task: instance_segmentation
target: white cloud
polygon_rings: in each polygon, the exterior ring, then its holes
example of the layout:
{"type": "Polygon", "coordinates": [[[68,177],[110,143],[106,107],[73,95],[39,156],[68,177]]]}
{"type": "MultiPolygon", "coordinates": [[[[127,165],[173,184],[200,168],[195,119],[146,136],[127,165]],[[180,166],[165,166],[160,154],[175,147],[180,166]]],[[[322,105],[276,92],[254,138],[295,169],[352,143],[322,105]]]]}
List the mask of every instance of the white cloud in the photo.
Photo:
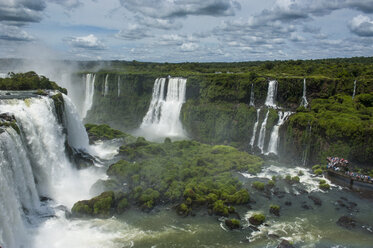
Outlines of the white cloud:
{"type": "Polygon", "coordinates": [[[193,0],[156,0],[158,1],[150,0],[120,0],[120,3],[126,8],[131,11],[143,14],[145,16],[156,18],[175,18],[184,17],[190,15],[224,16],[230,16],[234,15],[234,9],[240,8],[240,4],[236,1],[232,0],[205,0],[201,1],[193,0]]]}
{"type": "Polygon", "coordinates": [[[350,31],[358,35],[359,36],[373,36],[373,20],[369,18],[371,17],[360,15],[358,15],[351,20],[349,24],[350,31]]]}
{"type": "Polygon", "coordinates": [[[199,47],[199,45],[195,43],[184,43],[180,46],[180,50],[184,52],[192,52],[198,49],[199,47]]]}
{"type": "Polygon", "coordinates": [[[0,23],[0,39],[4,40],[13,41],[30,41],[34,39],[33,37],[28,34],[28,33],[16,26],[12,26],[6,25],[0,23]]]}
{"type": "Polygon", "coordinates": [[[77,37],[75,37],[68,40],[68,42],[72,47],[85,49],[94,50],[104,50],[106,47],[104,45],[95,35],[91,34],[87,36],[77,37]]]}

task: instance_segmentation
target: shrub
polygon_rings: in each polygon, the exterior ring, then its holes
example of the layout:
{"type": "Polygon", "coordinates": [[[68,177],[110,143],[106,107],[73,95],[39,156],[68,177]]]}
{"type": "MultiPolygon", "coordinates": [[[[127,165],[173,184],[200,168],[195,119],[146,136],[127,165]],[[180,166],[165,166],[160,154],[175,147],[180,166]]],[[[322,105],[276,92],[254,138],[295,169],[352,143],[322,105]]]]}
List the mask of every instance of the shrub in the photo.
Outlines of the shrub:
{"type": "Polygon", "coordinates": [[[252,183],[252,187],[258,190],[263,191],[265,188],[265,183],[257,181],[256,181],[252,183]]]}

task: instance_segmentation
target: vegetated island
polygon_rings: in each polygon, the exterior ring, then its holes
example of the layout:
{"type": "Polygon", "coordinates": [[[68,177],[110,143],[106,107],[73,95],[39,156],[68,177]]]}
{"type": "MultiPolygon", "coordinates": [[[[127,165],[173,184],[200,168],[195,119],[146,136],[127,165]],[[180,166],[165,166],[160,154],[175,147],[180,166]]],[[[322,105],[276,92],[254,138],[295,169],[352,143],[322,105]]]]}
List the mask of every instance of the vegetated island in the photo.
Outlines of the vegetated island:
{"type": "Polygon", "coordinates": [[[260,171],[263,162],[261,158],[240,151],[230,146],[218,145],[213,146],[189,140],[171,142],[169,138],[165,139],[164,143],[155,143],[147,141],[141,137],[135,139],[115,131],[110,131],[106,125],[96,126],[88,123],[87,130],[96,130],[94,136],[99,139],[98,134],[102,133],[104,139],[108,135],[115,138],[114,132],[119,137],[126,137],[125,145],[121,146],[119,154],[122,158],[107,169],[108,180],[100,180],[93,186],[105,192],[94,198],[77,202],[72,209],[72,216],[77,217],[100,217],[105,218],[121,213],[131,206],[147,211],[156,206],[173,206],[179,215],[183,216],[194,215],[194,211],[200,209],[206,209],[208,213],[227,217],[231,214],[235,214],[234,206],[248,203],[250,199],[249,193],[234,175],[234,172],[245,172],[256,173],[260,171]],[[103,128],[102,132],[98,131],[103,128]]]}

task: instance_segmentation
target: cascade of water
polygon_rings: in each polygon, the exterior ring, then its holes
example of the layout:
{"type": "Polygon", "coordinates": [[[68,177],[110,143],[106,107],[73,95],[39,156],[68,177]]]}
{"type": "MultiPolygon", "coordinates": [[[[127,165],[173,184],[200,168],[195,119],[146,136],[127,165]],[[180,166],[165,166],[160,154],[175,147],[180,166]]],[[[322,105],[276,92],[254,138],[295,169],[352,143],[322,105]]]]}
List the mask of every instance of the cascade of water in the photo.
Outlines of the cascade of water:
{"type": "Polygon", "coordinates": [[[26,217],[30,220],[31,215],[39,212],[40,203],[30,162],[27,156],[26,150],[18,134],[12,128],[8,128],[0,134],[0,209],[0,247],[27,247],[28,242],[27,225],[25,218],[26,217]]]}
{"type": "Polygon", "coordinates": [[[186,85],[186,79],[182,78],[173,78],[169,77],[168,82],[166,98],[164,90],[166,82],[166,78],[160,78],[156,80],[153,89],[152,99],[147,113],[143,119],[140,129],[151,139],[155,137],[184,137],[185,133],[180,122],[179,117],[182,105],[185,101],[186,85]]]}
{"type": "Polygon", "coordinates": [[[164,88],[166,80],[165,78],[157,78],[155,81],[153,89],[152,97],[150,105],[148,110],[142,122],[141,127],[142,128],[151,124],[159,122],[159,112],[164,102],[164,88]]]}
{"type": "Polygon", "coordinates": [[[262,154],[263,152],[264,144],[265,142],[266,130],[267,121],[269,114],[269,110],[268,110],[265,116],[265,118],[262,123],[261,128],[259,133],[258,146],[261,150],[262,154]]]}
{"type": "Polygon", "coordinates": [[[92,105],[94,96],[94,92],[95,76],[96,78],[95,74],[88,74],[86,75],[85,76],[85,94],[83,106],[81,116],[84,119],[86,117],[87,113],[90,109],[92,105]]]}
{"type": "Polygon", "coordinates": [[[269,107],[273,107],[273,108],[277,107],[275,100],[276,100],[277,90],[277,81],[275,80],[271,80],[268,85],[267,97],[266,98],[265,105],[269,107]]]}
{"type": "Polygon", "coordinates": [[[306,108],[308,106],[308,102],[306,96],[306,80],[304,77],[303,84],[303,95],[301,101],[301,106],[304,106],[306,108]]]}
{"type": "Polygon", "coordinates": [[[251,88],[250,101],[249,105],[252,106],[254,106],[254,100],[255,102],[254,95],[254,87],[252,83],[251,88]]]}
{"type": "Polygon", "coordinates": [[[252,147],[254,146],[257,130],[257,129],[259,122],[260,113],[260,109],[257,109],[257,118],[253,128],[253,132],[250,142],[250,146],[252,147]]]}
{"type": "Polygon", "coordinates": [[[87,133],[83,124],[78,114],[75,106],[72,102],[67,96],[63,94],[64,104],[64,125],[67,129],[67,140],[69,145],[73,148],[77,150],[82,150],[86,152],[91,152],[89,145],[89,141],[87,133]]]}
{"type": "Polygon", "coordinates": [[[352,99],[354,99],[356,92],[356,79],[354,82],[354,87],[353,92],[352,99]]]}
{"type": "Polygon", "coordinates": [[[271,133],[270,139],[267,151],[268,151],[267,154],[271,153],[278,154],[279,133],[279,129],[283,124],[288,117],[289,116],[291,115],[291,112],[284,112],[280,111],[279,113],[279,117],[278,122],[273,128],[272,132],[271,133]]]}
{"type": "Polygon", "coordinates": [[[118,76],[118,80],[117,85],[118,93],[117,91],[118,95],[117,93],[118,98],[120,95],[120,76],[118,76]]]}
{"type": "Polygon", "coordinates": [[[0,131],[0,223],[0,247],[54,247],[57,242],[64,240],[64,236],[59,237],[59,241],[51,239],[46,242],[45,232],[53,231],[53,235],[59,232],[60,228],[67,224],[63,211],[50,207],[63,205],[70,209],[76,201],[93,197],[89,191],[92,184],[104,175],[93,168],[78,171],[71,164],[65,151],[66,136],[63,131],[65,126],[68,142],[74,149],[88,149],[88,141],[86,132],[70,99],[64,95],[65,108],[64,117],[64,128],[58,121],[53,100],[49,97],[40,96],[23,100],[19,99],[0,99],[0,113],[6,112],[15,116],[20,131],[20,135],[10,128],[0,131]],[[40,203],[39,196],[44,196],[54,200],[50,203],[40,203]],[[44,227],[45,216],[55,215],[54,211],[58,212],[57,218],[48,219],[44,227]],[[39,236],[38,232],[30,231],[30,228],[42,228],[43,232],[39,236]],[[32,233],[37,236],[32,238],[28,237],[28,233],[32,233]],[[52,222],[54,226],[52,231],[49,227],[52,222]],[[37,245],[33,246],[34,241],[37,245]]]}
{"type": "Polygon", "coordinates": [[[109,74],[106,74],[104,84],[104,97],[107,96],[108,92],[108,78],[109,74]]]}

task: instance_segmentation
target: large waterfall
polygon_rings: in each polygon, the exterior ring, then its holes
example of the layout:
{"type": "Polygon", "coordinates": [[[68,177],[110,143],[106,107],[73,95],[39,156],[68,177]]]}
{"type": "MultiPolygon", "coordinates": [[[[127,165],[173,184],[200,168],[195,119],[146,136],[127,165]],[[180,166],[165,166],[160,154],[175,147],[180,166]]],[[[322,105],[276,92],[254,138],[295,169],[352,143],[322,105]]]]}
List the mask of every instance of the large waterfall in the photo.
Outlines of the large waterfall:
{"type": "Polygon", "coordinates": [[[271,153],[278,154],[279,135],[279,129],[283,124],[287,118],[287,117],[291,115],[291,112],[283,112],[281,111],[278,113],[279,115],[278,123],[273,127],[271,134],[269,143],[268,148],[267,154],[271,153]]]}
{"type": "Polygon", "coordinates": [[[186,79],[182,78],[157,78],[154,84],[151,102],[148,110],[141,124],[139,132],[141,133],[149,139],[154,140],[164,137],[185,137],[185,132],[179,118],[182,105],[185,101],[186,85],[186,79]],[[167,92],[165,89],[167,83],[167,92]]]}
{"type": "Polygon", "coordinates": [[[353,92],[352,99],[356,98],[355,97],[356,91],[356,82],[357,82],[355,79],[354,84],[353,92]]]}
{"type": "Polygon", "coordinates": [[[86,117],[87,113],[90,109],[92,106],[93,101],[94,97],[94,93],[95,79],[95,74],[87,74],[84,76],[85,80],[85,93],[84,102],[83,104],[81,116],[83,120],[86,117]]]}
{"type": "Polygon", "coordinates": [[[250,142],[250,146],[253,147],[255,143],[256,133],[257,133],[257,129],[259,122],[260,113],[260,109],[257,109],[257,118],[253,128],[253,132],[250,142]]]}
{"type": "Polygon", "coordinates": [[[269,114],[269,110],[268,110],[265,116],[265,119],[263,120],[259,134],[258,142],[258,146],[260,149],[263,154],[264,148],[264,147],[266,132],[266,127],[269,114]]]}
{"type": "Polygon", "coordinates": [[[267,95],[265,103],[266,106],[275,108],[276,107],[277,107],[276,103],[277,89],[277,81],[275,80],[271,80],[270,82],[269,80],[267,95]]]}
{"type": "Polygon", "coordinates": [[[308,106],[308,102],[306,96],[306,80],[304,77],[303,84],[303,93],[301,102],[301,106],[304,106],[306,108],[308,106]]]}
{"type": "Polygon", "coordinates": [[[76,111],[69,98],[64,96],[65,103],[63,116],[64,126],[59,123],[53,100],[49,97],[36,97],[23,99],[0,99],[0,113],[6,113],[10,116],[14,116],[20,131],[20,135],[10,127],[0,129],[0,185],[1,189],[0,194],[0,247],[61,247],[57,245],[64,238],[64,234],[60,235],[60,240],[50,240],[50,243],[46,242],[47,238],[36,230],[47,230],[47,236],[60,232],[60,226],[51,231],[51,223],[66,223],[65,215],[57,213],[59,210],[52,207],[62,205],[70,209],[76,201],[92,197],[89,191],[91,185],[98,179],[104,176],[102,172],[97,171],[94,167],[86,170],[78,171],[71,163],[65,149],[66,139],[72,148],[79,150],[89,150],[87,135],[76,111]],[[39,197],[52,200],[45,202],[40,202],[39,197]],[[45,217],[58,215],[58,217],[49,219],[45,217]],[[67,137],[63,131],[66,130],[67,137]]]}

